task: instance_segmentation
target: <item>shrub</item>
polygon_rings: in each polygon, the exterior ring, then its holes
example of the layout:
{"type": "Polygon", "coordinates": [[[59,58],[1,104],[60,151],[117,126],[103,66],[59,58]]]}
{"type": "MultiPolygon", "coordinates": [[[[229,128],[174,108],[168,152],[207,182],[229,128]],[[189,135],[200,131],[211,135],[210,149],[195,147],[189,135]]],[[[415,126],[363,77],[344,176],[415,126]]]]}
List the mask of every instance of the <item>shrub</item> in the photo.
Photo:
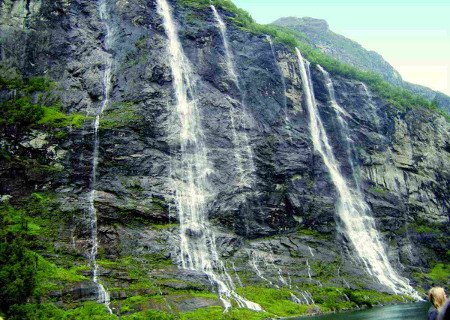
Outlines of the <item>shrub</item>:
{"type": "Polygon", "coordinates": [[[7,313],[12,305],[25,303],[32,294],[36,284],[37,262],[37,256],[26,248],[25,235],[28,230],[28,225],[25,219],[8,205],[2,205],[0,208],[1,221],[0,230],[1,243],[0,241],[0,288],[0,309],[7,313]]]}
{"type": "Polygon", "coordinates": [[[450,266],[442,263],[437,263],[431,270],[429,274],[427,276],[431,279],[436,283],[439,283],[443,285],[448,283],[450,279],[450,266]]]}
{"type": "Polygon", "coordinates": [[[0,90],[6,90],[11,91],[9,99],[0,103],[0,125],[13,125],[23,127],[28,127],[41,126],[53,128],[60,128],[70,126],[79,128],[87,118],[77,113],[71,114],[66,114],[61,111],[59,100],[50,93],[56,86],[55,82],[45,77],[39,76],[23,80],[19,74],[11,69],[7,69],[0,64],[0,72],[5,72],[0,74],[0,90]]]}

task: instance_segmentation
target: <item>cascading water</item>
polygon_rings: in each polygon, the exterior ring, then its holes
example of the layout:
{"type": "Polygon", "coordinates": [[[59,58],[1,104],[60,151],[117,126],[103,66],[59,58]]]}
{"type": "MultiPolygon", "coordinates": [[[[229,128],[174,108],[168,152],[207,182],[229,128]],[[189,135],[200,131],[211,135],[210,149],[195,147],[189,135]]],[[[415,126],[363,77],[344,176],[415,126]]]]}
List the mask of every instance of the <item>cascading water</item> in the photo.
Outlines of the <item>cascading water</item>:
{"type": "Polygon", "coordinates": [[[284,109],[285,123],[286,129],[288,129],[290,134],[290,121],[288,112],[287,107],[286,82],[278,62],[273,44],[272,38],[268,35],[266,35],[266,39],[268,42],[270,46],[273,58],[278,71],[280,75],[281,82],[283,91],[283,100],[282,104],[284,109]]]}
{"type": "Polygon", "coordinates": [[[368,104],[371,109],[372,109],[372,115],[373,121],[375,124],[377,132],[380,132],[380,119],[377,115],[377,111],[375,103],[373,101],[373,97],[370,91],[365,83],[361,83],[361,84],[366,95],[368,99],[368,104]]]}
{"type": "MultiPolygon", "coordinates": [[[[246,128],[250,122],[250,121],[243,98],[240,103],[243,109],[239,115],[234,107],[230,109],[230,120],[232,127],[233,138],[235,146],[235,157],[237,162],[239,174],[240,184],[242,186],[250,187],[253,183],[253,176],[256,171],[253,158],[253,151],[250,145],[249,139],[246,132],[236,130],[241,122],[241,127],[246,128]]],[[[228,74],[238,89],[242,98],[243,94],[236,70],[232,51],[231,51],[227,35],[226,25],[214,5],[210,5],[211,8],[216,21],[217,27],[220,32],[225,51],[225,60],[228,74]]]]}
{"type": "MultiPolygon", "coordinates": [[[[337,213],[343,234],[348,238],[357,254],[365,266],[368,273],[378,279],[379,282],[389,288],[395,293],[406,294],[420,300],[419,294],[409,285],[408,280],[399,276],[392,267],[388,259],[378,232],[375,227],[375,221],[368,215],[369,209],[363,198],[363,195],[357,190],[351,189],[342,175],[339,168],[339,164],[335,158],[324,127],[317,109],[310,72],[299,50],[296,49],[305,97],[310,119],[310,130],[314,148],[320,155],[330,174],[333,183],[339,196],[337,207],[337,213]]],[[[330,97],[334,96],[330,93],[330,97]]]]}
{"type": "Polygon", "coordinates": [[[272,252],[267,253],[267,252],[260,251],[256,250],[249,251],[249,262],[250,266],[254,269],[258,277],[267,282],[272,286],[276,288],[280,287],[279,285],[274,283],[266,277],[264,275],[262,271],[259,267],[259,265],[263,265],[266,270],[270,268],[272,271],[276,271],[278,275],[278,280],[280,285],[286,286],[290,287],[288,281],[284,278],[283,273],[280,267],[275,265],[275,260],[272,252]]]}
{"type": "Polygon", "coordinates": [[[318,69],[324,77],[326,86],[329,96],[330,100],[330,104],[336,115],[340,129],[342,133],[343,139],[342,143],[346,150],[348,162],[350,166],[353,180],[358,192],[362,198],[360,187],[360,179],[358,179],[357,174],[356,167],[354,163],[352,153],[355,153],[355,149],[354,142],[350,137],[351,136],[347,121],[345,119],[351,118],[351,115],[344,110],[337,102],[334,87],[331,78],[329,74],[322,66],[318,65],[318,69]]]}
{"type": "Polygon", "coordinates": [[[157,0],[157,9],[163,20],[164,27],[168,40],[167,48],[173,79],[173,83],[176,100],[176,110],[180,123],[180,134],[181,158],[177,164],[173,166],[173,181],[176,192],[176,202],[180,225],[180,258],[182,268],[199,271],[207,275],[212,283],[216,285],[219,296],[226,310],[231,307],[230,299],[234,299],[240,307],[244,307],[254,310],[261,311],[262,309],[259,305],[243,298],[235,292],[234,284],[218,255],[215,238],[212,228],[207,219],[207,203],[212,197],[211,187],[208,181],[208,175],[211,171],[207,156],[207,149],[205,145],[197,102],[195,94],[191,64],[185,55],[179,40],[176,27],[172,17],[171,10],[166,0],[157,0]]]}
{"type": "MultiPolygon", "coordinates": [[[[109,313],[113,313],[110,307],[110,298],[109,294],[104,287],[99,281],[98,276],[98,266],[96,258],[98,251],[97,224],[97,214],[95,206],[96,190],[96,178],[98,162],[99,144],[100,142],[98,132],[100,122],[100,118],[104,110],[109,104],[111,89],[112,59],[110,55],[106,53],[106,67],[103,76],[103,87],[104,97],[97,110],[93,126],[94,132],[94,140],[91,177],[90,182],[90,190],[88,198],[88,213],[90,221],[91,241],[91,249],[89,253],[89,260],[92,267],[92,280],[97,286],[97,302],[105,304],[109,313]]],[[[105,49],[108,50],[111,38],[111,29],[108,23],[107,14],[106,2],[101,0],[99,3],[99,9],[100,17],[106,28],[105,45],[105,49]]]]}
{"type": "Polygon", "coordinates": [[[314,254],[311,247],[309,245],[308,247],[311,257],[314,257],[314,254]]]}

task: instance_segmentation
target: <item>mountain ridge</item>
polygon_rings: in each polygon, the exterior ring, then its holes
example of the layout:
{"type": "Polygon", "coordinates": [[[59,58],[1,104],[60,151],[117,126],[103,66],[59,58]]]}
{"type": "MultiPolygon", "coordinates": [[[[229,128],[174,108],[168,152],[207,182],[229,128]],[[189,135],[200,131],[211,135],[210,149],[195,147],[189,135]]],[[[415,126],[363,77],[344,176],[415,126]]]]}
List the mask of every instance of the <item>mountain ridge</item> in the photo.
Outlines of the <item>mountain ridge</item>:
{"type": "Polygon", "coordinates": [[[333,32],[330,28],[326,20],[307,17],[281,17],[270,24],[280,26],[302,33],[304,36],[301,40],[305,41],[310,45],[324,53],[360,69],[367,71],[371,71],[381,75],[383,79],[392,84],[401,87],[430,101],[435,101],[440,108],[450,114],[450,96],[422,85],[413,83],[403,80],[399,72],[376,51],[367,49],[357,42],[337,33],[333,32]]]}

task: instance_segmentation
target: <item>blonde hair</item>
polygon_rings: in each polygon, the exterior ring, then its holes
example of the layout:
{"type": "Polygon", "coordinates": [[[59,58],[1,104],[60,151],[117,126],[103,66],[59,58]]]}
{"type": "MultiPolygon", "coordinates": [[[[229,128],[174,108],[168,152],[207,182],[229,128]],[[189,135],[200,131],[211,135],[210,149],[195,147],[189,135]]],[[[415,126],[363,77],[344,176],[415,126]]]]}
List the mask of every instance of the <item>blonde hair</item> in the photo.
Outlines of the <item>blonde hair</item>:
{"type": "Polygon", "coordinates": [[[446,295],[444,289],[441,287],[433,287],[429,290],[428,295],[429,301],[433,304],[436,309],[440,309],[444,304],[446,299],[446,295]]]}

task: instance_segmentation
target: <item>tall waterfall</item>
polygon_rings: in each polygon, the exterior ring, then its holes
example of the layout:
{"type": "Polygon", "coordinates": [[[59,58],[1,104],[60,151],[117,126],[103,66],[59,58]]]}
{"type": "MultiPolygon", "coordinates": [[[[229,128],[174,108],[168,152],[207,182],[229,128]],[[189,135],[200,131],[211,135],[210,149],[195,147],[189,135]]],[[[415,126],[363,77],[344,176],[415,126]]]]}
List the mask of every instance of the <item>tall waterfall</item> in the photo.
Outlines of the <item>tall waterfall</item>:
{"type": "Polygon", "coordinates": [[[272,55],[276,66],[279,73],[283,91],[283,100],[282,105],[284,109],[285,121],[285,126],[286,126],[288,130],[290,125],[289,126],[290,121],[287,108],[287,100],[286,83],[281,69],[278,63],[278,62],[273,44],[272,38],[268,35],[266,35],[266,39],[268,42],[270,46],[272,55]]]}
{"type": "MultiPolygon", "coordinates": [[[[334,155],[318,111],[314,95],[312,81],[310,73],[309,64],[305,66],[305,61],[297,48],[297,53],[306,102],[310,119],[310,130],[314,148],[321,156],[330,174],[333,183],[339,196],[337,207],[337,212],[342,233],[349,239],[353,247],[360,259],[363,263],[368,273],[378,279],[380,283],[391,289],[394,293],[407,294],[420,300],[420,298],[416,291],[409,285],[408,280],[403,278],[398,275],[391,265],[386,254],[379,234],[376,229],[374,220],[369,215],[369,208],[360,191],[352,189],[342,175],[339,168],[339,164],[334,155]]],[[[334,97],[334,90],[332,86],[328,86],[330,98],[335,109],[337,110],[342,109],[337,103],[334,97]]]]}
{"type": "Polygon", "coordinates": [[[253,151],[250,145],[249,139],[245,131],[242,130],[238,131],[239,127],[241,127],[245,130],[251,122],[246,111],[246,106],[242,97],[243,93],[236,70],[233,55],[228,41],[226,25],[214,5],[210,5],[216,21],[217,26],[220,32],[225,51],[225,60],[228,74],[238,89],[241,95],[241,102],[242,110],[239,115],[235,107],[230,109],[230,120],[232,127],[232,131],[235,148],[235,157],[237,162],[239,174],[240,184],[242,186],[250,187],[253,183],[253,176],[256,171],[254,163],[253,151]]]}
{"type": "Polygon", "coordinates": [[[224,265],[220,259],[217,251],[215,235],[207,218],[207,203],[212,197],[212,189],[208,181],[208,175],[212,170],[207,158],[207,149],[205,145],[200,116],[196,98],[191,65],[184,53],[180,42],[175,24],[172,17],[171,10],[166,0],[157,0],[157,10],[163,19],[164,28],[168,39],[167,49],[173,78],[173,83],[176,100],[176,110],[180,123],[180,130],[181,158],[178,163],[173,169],[173,181],[176,192],[176,200],[180,226],[180,257],[182,268],[199,271],[207,275],[217,288],[219,297],[227,311],[231,306],[231,299],[235,300],[239,306],[259,311],[263,309],[258,304],[248,301],[236,293],[234,284],[224,265]]]}
{"type": "Polygon", "coordinates": [[[358,178],[355,164],[353,160],[353,153],[355,153],[355,148],[353,140],[352,141],[351,136],[347,121],[345,119],[351,118],[351,115],[346,111],[337,103],[333,84],[331,78],[329,74],[322,66],[318,65],[317,67],[324,77],[326,86],[329,96],[331,106],[335,113],[343,138],[342,144],[345,147],[349,164],[351,169],[351,174],[355,185],[359,194],[363,197],[360,190],[360,179],[358,178]]]}
{"type": "MultiPolygon", "coordinates": [[[[92,269],[92,280],[97,286],[97,302],[105,304],[109,313],[113,313],[110,307],[110,298],[109,294],[104,287],[99,281],[98,276],[98,266],[96,258],[98,252],[97,223],[97,212],[95,207],[96,189],[96,180],[98,161],[99,145],[100,141],[98,133],[100,118],[104,110],[109,104],[111,89],[112,59],[110,54],[106,54],[105,62],[106,66],[103,76],[103,80],[102,82],[104,95],[103,100],[100,104],[97,110],[93,126],[94,132],[93,152],[90,183],[90,190],[88,198],[88,212],[90,223],[91,239],[91,249],[88,256],[92,269]]],[[[99,7],[100,18],[103,22],[106,28],[105,47],[106,51],[109,48],[111,39],[111,29],[108,22],[106,3],[104,0],[100,0],[99,7]]]]}

